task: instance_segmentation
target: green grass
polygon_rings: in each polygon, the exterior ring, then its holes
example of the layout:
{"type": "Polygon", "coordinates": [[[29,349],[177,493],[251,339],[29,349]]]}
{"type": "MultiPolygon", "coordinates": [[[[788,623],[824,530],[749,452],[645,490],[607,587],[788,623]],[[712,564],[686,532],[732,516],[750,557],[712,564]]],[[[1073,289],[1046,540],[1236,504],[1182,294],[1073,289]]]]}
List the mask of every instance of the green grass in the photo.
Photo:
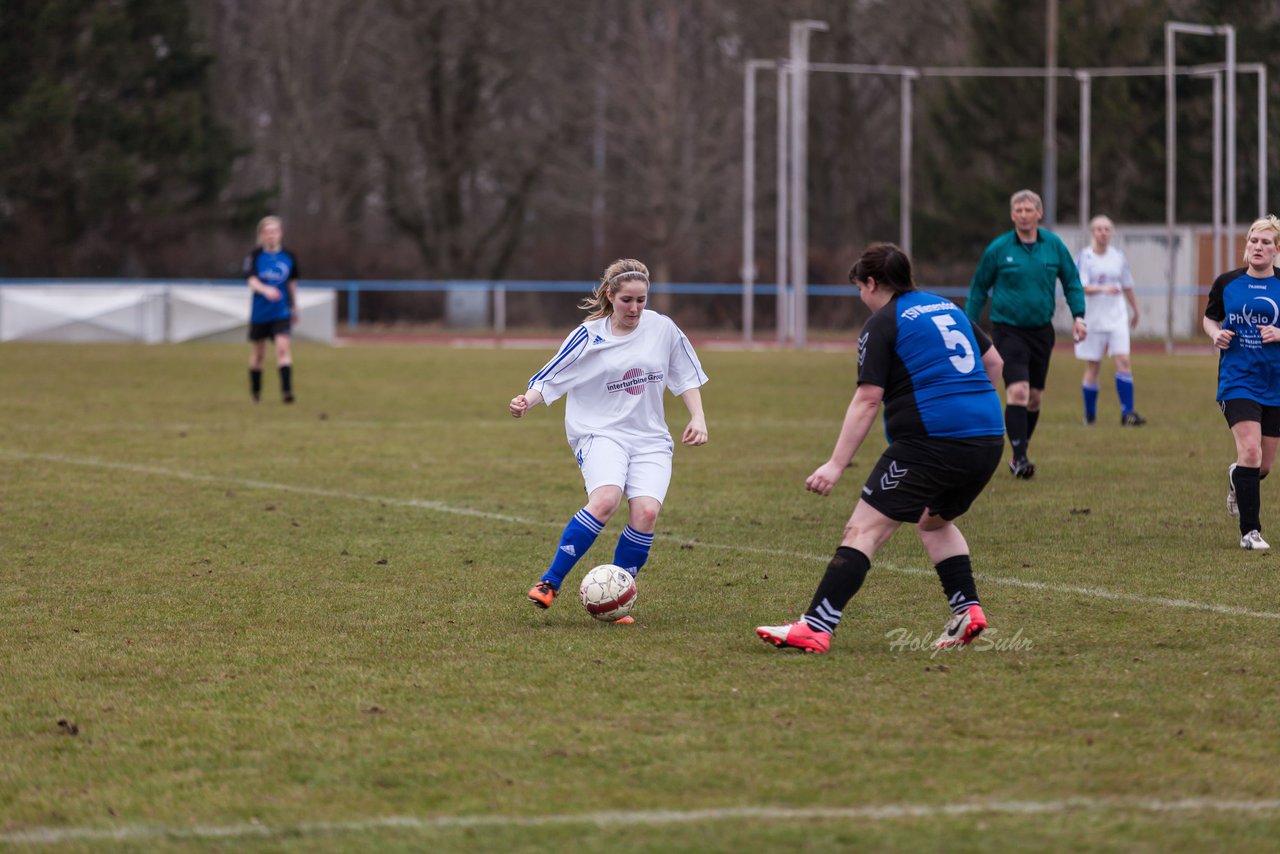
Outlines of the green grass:
{"type": "MultiPolygon", "coordinates": [[[[839,850],[844,848],[1176,851],[1274,846],[1280,809],[1214,809],[1214,802],[1280,799],[1276,650],[1280,609],[1277,557],[1242,552],[1222,502],[1232,440],[1213,400],[1215,365],[1210,356],[1135,356],[1142,429],[1120,429],[1114,397],[1105,388],[1099,425],[1079,426],[1079,363],[1058,352],[1032,454],[1041,473],[1028,484],[1001,471],[963,522],[995,638],[1020,639],[1019,648],[930,654],[890,648],[889,632],[932,639],[947,616],[940,590],[913,531],[902,530],[881,553],[826,658],[777,652],[753,638],[754,625],[792,619],[808,600],[882,443],[878,430],[830,499],[805,493],[802,480],[829,452],[854,384],[854,353],[704,352],[710,445],[676,450],[675,475],[632,627],[594,623],[569,594],[545,613],[523,602],[583,492],[563,434],[561,405],[516,423],[505,405],[547,354],[539,351],[392,347],[298,348],[298,405],[280,406],[270,371],[264,403],[249,404],[239,346],[7,345],[0,349],[0,843],[51,829],[127,830],[124,842],[74,836],[65,847],[181,850],[219,845],[276,850],[839,850]],[[611,824],[563,817],[734,808],[856,809],[906,805],[931,808],[916,816],[853,814],[810,820],[774,815],[611,824]],[[944,813],[945,807],[1072,801],[1065,811],[944,813]],[[254,823],[262,832],[222,839],[179,832],[254,823]],[[1152,810],[1143,803],[1206,799],[1206,807],[1152,810]],[[391,816],[444,824],[401,828],[370,824],[391,816]],[[558,820],[530,828],[504,819],[538,815],[558,820]]],[[[623,518],[612,522],[585,564],[607,562],[623,518]]],[[[1264,525],[1279,532],[1274,488],[1264,487],[1264,525]]],[[[672,428],[683,428],[684,407],[669,398],[672,428]]]]}

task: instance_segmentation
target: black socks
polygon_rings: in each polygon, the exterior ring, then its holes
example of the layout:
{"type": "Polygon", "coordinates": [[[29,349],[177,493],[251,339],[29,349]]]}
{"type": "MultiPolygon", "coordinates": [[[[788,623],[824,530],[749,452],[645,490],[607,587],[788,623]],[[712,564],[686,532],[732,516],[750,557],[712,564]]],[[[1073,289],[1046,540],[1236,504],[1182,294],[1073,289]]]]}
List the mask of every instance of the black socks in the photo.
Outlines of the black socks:
{"type": "Polygon", "coordinates": [[[1005,407],[1005,420],[1007,433],[1015,460],[1026,460],[1027,452],[1029,421],[1027,407],[1009,404],[1005,407]]]}
{"type": "Polygon", "coordinates": [[[1261,530],[1260,519],[1260,468],[1237,465],[1232,475],[1232,480],[1235,487],[1239,518],[1240,531],[1242,535],[1254,530],[1261,530]]]}
{"type": "Polygon", "coordinates": [[[971,605],[979,604],[975,583],[972,573],[970,555],[964,554],[948,558],[934,565],[953,613],[961,612],[971,605]]]}
{"type": "Polygon", "coordinates": [[[861,587],[870,568],[870,560],[866,555],[855,549],[843,546],[838,549],[829,563],[825,573],[804,616],[804,620],[812,630],[833,633],[840,620],[843,608],[861,587]]]}
{"type": "Polygon", "coordinates": [[[292,365],[285,365],[278,368],[283,399],[284,403],[292,403],[294,400],[292,389],[292,365]]]}

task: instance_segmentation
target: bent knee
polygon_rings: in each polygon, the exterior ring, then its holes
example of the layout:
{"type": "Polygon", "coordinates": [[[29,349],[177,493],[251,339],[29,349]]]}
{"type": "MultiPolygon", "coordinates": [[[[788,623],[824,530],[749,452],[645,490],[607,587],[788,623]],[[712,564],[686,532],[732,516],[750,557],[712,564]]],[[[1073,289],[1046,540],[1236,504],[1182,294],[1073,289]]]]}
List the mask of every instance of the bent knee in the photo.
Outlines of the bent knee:
{"type": "Polygon", "coordinates": [[[591,515],[602,522],[607,522],[614,515],[621,503],[621,491],[614,488],[600,489],[590,495],[586,508],[591,515]]]}
{"type": "Polygon", "coordinates": [[[636,499],[631,502],[630,513],[630,521],[631,527],[639,531],[648,533],[653,531],[656,526],[656,521],[660,511],[661,505],[652,499],[636,499]]]}

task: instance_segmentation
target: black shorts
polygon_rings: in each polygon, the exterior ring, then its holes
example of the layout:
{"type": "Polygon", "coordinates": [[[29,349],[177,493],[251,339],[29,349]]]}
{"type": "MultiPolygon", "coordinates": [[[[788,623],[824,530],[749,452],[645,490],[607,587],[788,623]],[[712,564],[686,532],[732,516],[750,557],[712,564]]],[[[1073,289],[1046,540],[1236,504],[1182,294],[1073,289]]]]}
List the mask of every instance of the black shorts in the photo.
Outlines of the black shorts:
{"type": "Polygon", "coordinates": [[[1234,427],[1237,423],[1251,421],[1260,423],[1262,435],[1269,437],[1280,437],[1280,406],[1267,406],[1250,399],[1236,398],[1218,402],[1230,428],[1234,427]]]}
{"type": "Polygon", "coordinates": [[[1055,332],[1051,324],[1033,328],[1024,328],[996,323],[993,327],[993,343],[1004,362],[1002,377],[1006,386],[1016,382],[1029,382],[1030,388],[1044,390],[1050,359],[1055,343],[1055,332]]]}
{"type": "Polygon", "coordinates": [[[917,523],[926,510],[949,521],[965,513],[982,491],[999,465],[1003,456],[1004,440],[1002,436],[971,439],[950,439],[918,437],[895,441],[885,450],[862,488],[861,498],[883,515],[900,522],[917,523]]]}
{"type": "Polygon", "coordinates": [[[291,332],[292,324],[290,319],[287,318],[263,323],[250,323],[248,333],[248,340],[257,342],[268,339],[274,340],[278,335],[289,336],[291,332]]]}

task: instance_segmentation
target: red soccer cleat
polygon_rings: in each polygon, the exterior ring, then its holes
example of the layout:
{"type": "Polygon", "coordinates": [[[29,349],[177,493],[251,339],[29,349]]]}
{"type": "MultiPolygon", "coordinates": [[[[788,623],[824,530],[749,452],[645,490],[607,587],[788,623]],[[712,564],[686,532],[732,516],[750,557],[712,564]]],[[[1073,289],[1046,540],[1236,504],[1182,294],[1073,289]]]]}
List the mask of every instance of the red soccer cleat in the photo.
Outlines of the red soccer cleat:
{"type": "Polygon", "coordinates": [[[795,622],[777,626],[761,626],[756,628],[755,633],[763,640],[779,648],[796,648],[808,653],[823,654],[829,650],[831,639],[831,633],[815,631],[802,619],[795,622]]]}

